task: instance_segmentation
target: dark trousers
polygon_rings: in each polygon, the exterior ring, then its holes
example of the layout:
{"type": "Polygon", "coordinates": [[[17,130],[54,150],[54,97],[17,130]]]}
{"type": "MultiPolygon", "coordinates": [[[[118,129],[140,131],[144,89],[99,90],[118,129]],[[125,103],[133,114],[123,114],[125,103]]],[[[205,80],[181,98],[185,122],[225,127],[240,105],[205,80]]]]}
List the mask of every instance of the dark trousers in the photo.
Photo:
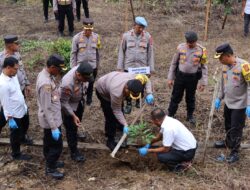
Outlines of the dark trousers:
{"type": "MultiPolygon", "coordinates": [[[[94,85],[94,81],[92,82],[90,82],[87,90],[87,103],[88,101],[92,102],[93,90],[94,85]]],[[[97,69],[94,69],[93,71],[93,75],[94,79],[96,79],[97,73],[97,69]]]]}
{"type": "Polygon", "coordinates": [[[48,14],[49,2],[52,6],[53,4],[52,0],[43,0],[43,4],[44,18],[47,19],[48,19],[48,14]]]}
{"type": "Polygon", "coordinates": [[[122,131],[123,129],[123,125],[118,121],[113,113],[113,111],[111,107],[111,102],[107,101],[103,98],[101,96],[98,92],[97,90],[96,93],[96,94],[98,98],[100,101],[103,113],[104,113],[105,121],[105,136],[108,137],[108,140],[114,140],[117,128],[118,129],[122,131]]]}
{"type": "Polygon", "coordinates": [[[158,160],[162,163],[166,164],[169,168],[170,169],[174,169],[176,165],[177,165],[183,162],[188,161],[192,161],[195,155],[196,149],[195,147],[195,149],[191,149],[186,151],[181,150],[171,149],[169,152],[165,153],[159,153],[157,154],[158,158],[158,160]]]}
{"type": "Polygon", "coordinates": [[[246,14],[245,12],[244,17],[244,35],[248,35],[249,31],[250,16],[250,14],[246,14]]]}
{"type": "Polygon", "coordinates": [[[225,104],[224,109],[225,128],[226,132],[226,145],[230,148],[232,152],[238,152],[238,148],[239,149],[242,137],[243,129],[245,126],[245,121],[246,117],[245,112],[246,109],[229,109],[225,104]]]}
{"type": "Polygon", "coordinates": [[[64,31],[64,27],[65,23],[64,24],[65,18],[66,15],[68,23],[69,31],[69,32],[73,32],[74,30],[74,22],[73,24],[74,20],[73,11],[72,5],[58,5],[58,12],[59,20],[59,24],[58,28],[59,32],[63,32],[64,31]]]}
{"type": "MultiPolygon", "coordinates": [[[[55,165],[61,154],[63,146],[62,137],[61,135],[57,141],[53,139],[52,134],[52,133],[51,129],[44,129],[43,147],[43,151],[46,162],[46,166],[49,168],[55,169],[55,165]]],[[[60,127],[59,130],[61,130],[60,127]]]]}
{"type": "Polygon", "coordinates": [[[89,18],[89,11],[88,4],[88,0],[76,0],[76,9],[77,19],[80,20],[81,16],[81,2],[84,10],[84,13],[86,18],[89,18]]]}
{"type": "Polygon", "coordinates": [[[190,75],[182,73],[183,72],[178,71],[176,78],[174,82],[173,90],[172,92],[170,104],[168,109],[169,115],[169,116],[173,116],[175,115],[178,108],[178,105],[181,101],[183,97],[185,90],[185,98],[187,106],[187,115],[191,116],[193,113],[195,109],[195,94],[198,82],[198,80],[196,74],[190,74],[190,75]]]}
{"type": "MultiPolygon", "coordinates": [[[[14,156],[18,156],[16,155],[20,154],[20,146],[21,142],[25,139],[25,135],[27,134],[27,131],[29,127],[29,115],[27,112],[27,114],[22,117],[24,118],[14,118],[14,119],[19,127],[16,129],[10,129],[10,140],[12,151],[12,155],[14,156]]],[[[6,124],[7,122],[4,115],[3,109],[1,107],[0,118],[0,134],[2,129],[6,124]]]]}
{"type": "MultiPolygon", "coordinates": [[[[75,124],[73,120],[73,117],[69,115],[65,115],[64,113],[63,118],[63,123],[65,127],[66,131],[66,134],[68,145],[71,151],[71,153],[76,153],[77,151],[77,134],[78,128],[75,124]]],[[[81,122],[84,110],[84,102],[80,101],[78,105],[77,110],[74,112],[78,118],[79,118],[81,122]]]]}

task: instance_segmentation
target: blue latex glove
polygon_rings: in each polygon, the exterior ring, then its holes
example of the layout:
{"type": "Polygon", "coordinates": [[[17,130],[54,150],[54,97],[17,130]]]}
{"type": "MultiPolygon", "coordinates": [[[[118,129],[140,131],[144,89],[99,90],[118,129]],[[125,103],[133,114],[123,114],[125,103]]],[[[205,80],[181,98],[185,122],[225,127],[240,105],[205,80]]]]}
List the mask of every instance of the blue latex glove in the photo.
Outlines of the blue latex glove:
{"type": "Polygon", "coordinates": [[[148,94],[146,97],[146,103],[149,104],[153,104],[154,100],[154,96],[152,94],[148,94]]]}
{"type": "Polygon", "coordinates": [[[18,127],[18,126],[14,119],[12,118],[10,119],[9,119],[8,123],[10,128],[13,129],[17,129],[18,127]]]}
{"type": "Polygon", "coordinates": [[[216,98],[215,103],[215,109],[218,110],[219,110],[221,103],[220,99],[218,98],[216,98]]]}
{"type": "Polygon", "coordinates": [[[146,148],[150,148],[152,146],[149,144],[147,144],[143,147],[146,148]]]}
{"type": "Polygon", "coordinates": [[[148,152],[148,148],[144,147],[140,148],[139,147],[139,151],[138,149],[140,156],[145,156],[148,152]]]}
{"type": "Polygon", "coordinates": [[[61,134],[60,130],[58,128],[54,130],[52,130],[52,136],[55,141],[59,141],[58,140],[61,134]]]}
{"type": "Polygon", "coordinates": [[[248,117],[250,117],[250,106],[247,106],[246,111],[247,118],[248,117]]]}
{"type": "Polygon", "coordinates": [[[128,136],[129,130],[128,126],[124,126],[123,129],[123,133],[127,134],[128,136]]]}

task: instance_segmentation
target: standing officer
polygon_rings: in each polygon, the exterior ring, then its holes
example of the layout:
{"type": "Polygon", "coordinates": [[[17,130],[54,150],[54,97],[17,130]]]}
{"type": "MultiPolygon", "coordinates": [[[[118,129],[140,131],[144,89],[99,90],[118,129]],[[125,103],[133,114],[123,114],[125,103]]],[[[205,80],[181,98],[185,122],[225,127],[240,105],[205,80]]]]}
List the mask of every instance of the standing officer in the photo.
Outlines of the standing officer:
{"type": "Polygon", "coordinates": [[[59,36],[64,36],[64,25],[65,15],[66,15],[68,23],[69,31],[69,36],[72,36],[73,38],[74,26],[74,15],[76,8],[76,4],[75,0],[53,0],[53,9],[55,14],[58,14],[59,23],[58,28],[59,32],[59,36]]]}
{"type": "MultiPolygon", "coordinates": [[[[44,22],[47,23],[48,21],[48,16],[49,2],[53,7],[53,1],[51,0],[43,0],[43,4],[44,18],[44,22]]],[[[56,13],[55,15],[55,19],[58,20],[58,17],[56,13]]]]}
{"type": "Polygon", "coordinates": [[[51,55],[47,61],[47,67],[42,70],[39,74],[37,78],[36,87],[36,91],[38,106],[38,118],[40,126],[44,129],[43,146],[43,152],[45,157],[46,163],[46,175],[51,176],[56,179],[60,179],[64,177],[64,174],[58,171],[57,168],[64,166],[63,162],[57,162],[61,154],[63,146],[62,141],[61,129],[62,121],[61,108],[59,88],[55,80],[55,77],[60,74],[61,70],[65,67],[63,58],[56,54],[53,55],[51,55]]]}
{"type": "MultiPolygon", "coordinates": [[[[3,66],[4,61],[6,57],[10,57],[11,56],[15,57],[18,61],[19,67],[18,66],[17,76],[21,89],[22,92],[25,98],[30,95],[31,90],[30,87],[30,83],[27,77],[27,75],[24,69],[24,67],[21,56],[19,52],[20,46],[19,48],[19,44],[18,37],[15,35],[8,35],[4,37],[5,47],[3,51],[1,52],[0,53],[0,73],[2,72],[3,66]]],[[[30,145],[33,144],[32,138],[31,140],[27,134],[27,133],[29,126],[29,116],[28,111],[24,121],[25,122],[22,129],[23,131],[21,141],[24,144],[30,145]]],[[[3,127],[6,123],[6,122],[3,117],[2,120],[0,117],[1,123],[0,121],[1,125],[0,127],[3,127]]],[[[2,108],[2,112],[3,114],[3,110],[2,108]]],[[[1,105],[1,101],[0,103],[1,105]]]]}
{"type": "MultiPolygon", "coordinates": [[[[153,42],[152,37],[149,32],[148,32],[144,30],[147,26],[147,22],[144,17],[136,17],[135,20],[134,28],[129,31],[124,33],[122,37],[122,39],[119,50],[118,60],[117,67],[118,71],[123,71],[128,72],[129,68],[145,67],[149,67],[149,72],[151,73],[155,71],[154,68],[154,59],[153,42]]],[[[131,99],[127,99],[127,104],[124,110],[125,112],[126,113],[130,113],[132,108],[131,99]]],[[[139,99],[136,104],[136,107],[140,107],[140,104],[139,99]]]]}
{"type": "MultiPolygon", "coordinates": [[[[87,62],[92,66],[94,79],[96,78],[99,65],[100,61],[99,50],[101,48],[101,44],[100,37],[98,34],[93,32],[94,27],[93,29],[94,22],[92,18],[85,18],[83,21],[83,31],[75,35],[72,41],[71,62],[70,61],[71,68],[77,65],[82,62],[87,62]]],[[[89,105],[93,102],[92,101],[93,89],[94,81],[89,83],[89,86],[87,92],[87,99],[86,104],[89,105]]]]}
{"type": "Polygon", "coordinates": [[[25,126],[26,122],[27,114],[27,106],[23,95],[16,75],[18,71],[19,64],[17,59],[11,56],[5,59],[3,63],[3,70],[0,76],[0,100],[3,110],[3,115],[8,123],[11,131],[10,136],[10,140],[12,151],[12,158],[16,160],[30,160],[31,156],[21,153],[20,148],[21,143],[25,126]]]}
{"type": "Polygon", "coordinates": [[[185,90],[185,96],[187,107],[187,119],[190,123],[195,124],[196,122],[194,116],[193,118],[193,113],[195,109],[195,94],[198,82],[200,80],[198,88],[202,92],[204,89],[205,85],[207,85],[207,74],[208,70],[206,65],[208,61],[207,58],[206,48],[202,47],[201,45],[197,43],[198,37],[196,33],[191,31],[185,33],[186,43],[181,43],[183,44],[178,45],[177,50],[172,60],[170,68],[168,75],[168,86],[171,88],[173,85],[173,89],[170,104],[168,110],[168,114],[170,117],[174,117],[178,108],[178,105],[181,101],[185,90]]]}
{"type": "Polygon", "coordinates": [[[243,130],[245,126],[245,113],[250,118],[250,90],[249,86],[250,78],[250,64],[246,61],[235,56],[231,47],[228,43],[223,44],[216,48],[216,53],[215,57],[223,64],[223,68],[220,88],[219,95],[215,102],[215,108],[218,110],[220,107],[221,101],[223,98],[225,103],[224,108],[224,115],[225,123],[226,137],[225,141],[218,141],[214,144],[216,148],[220,148],[229,147],[231,151],[230,155],[226,159],[228,163],[232,163],[239,160],[239,156],[238,154],[240,146],[243,130]]]}
{"type": "Polygon", "coordinates": [[[242,14],[241,14],[244,19],[244,37],[247,37],[249,32],[250,15],[250,0],[242,0],[242,14]]]}
{"type": "Polygon", "coordinates": [[[78,22],[80,21],[81,15],[81,2],[84,10],[84,13],[86,18],[89,18],[89,11],[88,4],[88,0],[76,0],[76,13],[78,22]]]}
{"type": "Polygon", "coordinates": [[[91,65],[86,62],[84,62],[75,67],[74,67],[64,76],[62,80],[60,92],[61,101],[63,117],[63,122],[66,129],[66,134],[68,143],[71,153],[71,158],[76,161],[81,162],[85,161],[84,155],[79,152],[77,148],[77,128],[80,127],[84,110],[84,104],[85,102],[84,97],[86,93],[88,86],[89,82],[93,81],[93,69],[91,65]]]}
{"type": "Polygon", "coordinates": [[[167,116],[162,109],[156,108],[151,112],[151,116],[153,123],[157,126],[161,128],[161,129],[157,136],[153,139],[152,139],[151,143],[139,149],[139,154],[144,157],[148,153],[157,153],[158,160],[163,163],[166,164],[171,171],[177,171],[175,172],[183,171],[189,165],[190,165],[195,155],[197,144],[195,137],[193,135],[182,123],[175,119],[167,116]],[[162,140],[162,146],[154,148],[150,145],[162,140]]]}
{"type": "Polygon", "coordinates": [[[127,73],[115,72],[111,72],[101,77],[96,83],[96,92],[97,96],[100,101],[101,105],[105,118],[105,134],[108,138],[107,142],[107,146],[112,150],[115,148],[116,144],[114,140],[117,128],[123,130],[123,132],[128,133],[128,125],[123,113],[122,108],[123,102],[125,98],[130,97],[135,100],[140,98],[145,85],[147,94],[146,101],[149,104],[153,104],[154,98],[152,94],[152,90],[151,83],[147,76],[139,74],[139,75],[127,73]]]}

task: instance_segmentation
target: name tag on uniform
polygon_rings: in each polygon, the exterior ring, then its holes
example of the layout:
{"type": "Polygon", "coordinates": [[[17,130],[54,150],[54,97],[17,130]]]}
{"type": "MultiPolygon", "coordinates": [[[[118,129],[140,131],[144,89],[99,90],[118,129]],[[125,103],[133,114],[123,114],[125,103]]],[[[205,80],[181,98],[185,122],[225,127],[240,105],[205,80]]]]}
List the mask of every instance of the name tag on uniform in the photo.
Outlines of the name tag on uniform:
{"type": "Polygon", "coordinates": [[[135,68],[128,68],[128,73],[135,74],[150,74],[150,67],[139,67],[135,68]]]}

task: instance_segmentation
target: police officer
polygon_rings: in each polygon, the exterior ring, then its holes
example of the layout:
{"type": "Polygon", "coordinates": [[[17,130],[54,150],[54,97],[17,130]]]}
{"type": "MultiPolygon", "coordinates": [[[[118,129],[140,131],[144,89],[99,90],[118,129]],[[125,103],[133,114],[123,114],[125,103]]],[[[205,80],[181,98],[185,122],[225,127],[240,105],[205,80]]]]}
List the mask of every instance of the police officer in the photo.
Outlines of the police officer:
{"type": "MultiPolygon", "coordinates": [[[[18,66],[17,76],[21,89],[22,92],[25,98],[30,95],[31,90],[29,81],[26,73],[24,67],[21,56],[19,52],[20,46],[19,48],[19,44],[18,37],[15,35],[8,35],[4,37],[5,46],[4,50],[0,53],[0,73],[2,72],[3,66],[4,61],[6,57],[8,57],[12,56],[18,60],[19,68],[18,66]]],[[[21,140],[23,144],[31,145],[33,142],[31,138],[27,135],[27,133],[29,126],[29,115],[28,111],[25,118],[23,121],[25,122],[23,127],[22,130],[22,138],[21,140]]],[[[4,126],[6,123],[3,116],[1,119],[0,117],[0,128],[4,126]]],[[[2,115],[3,111],[4,110],[0,108],[2,112],[1,113],[2,115]]]]}
{"type": "MultiPolygon", "coordinates": [[[[98,34],[93,32],[94,26],[94,22],[92,18],[85,18],[83,21],[83,31],[75,35],[72,41],[71,61],[70,62],[71,68],[77,65],[81,62],[87,62],[92,66],[94,79],[96,78],[100,61],[99,50],[101,48],[101,44],[100,37],[98,34]]],[[[92,101],[93,89],[94,81],[89,83],[89,86],[87,92],[87,97],[86,104],[89,105],[93,102],[92,101]]]]}
{"type": "MultiPolygon", "coordinates": [[[[153,42],[152,37],[149,32],[145,31],[145,29],[148,25],[147,22],[144,17],[136,17],[135,20],[134,28],[129,31],[124,33],[120,44],[118,59],[117,67],[118,71],[123,71],[128,72],[129,68],[145,67],[149,67],[150,73],[154,72],[155,71],[154,66],[154,59],[153,42]]],[[[131,100],[127,100],[127,104],[124,110],[126,114],[127,113],[130,113],[132,108],[131,100]]],[[[139,99],[136,104],[136,108],[140,106],[139,99]]]]}
{"type": "Polygon", "coordinates": [[[69,36],[72,36],[73,38],[74,26],[74,15],[76,8],[76,4],[75,0],[53,0],[53,9],[55,14],[58,14],[59,23],[58,28],[59,32],[59,36],[64,36],[64,25],[65,15],[66,15],[68,23],[69,31],[69,36]]]}
{"type": "Polygon", "coordinates": [[[89,82],[94,81],[93,74],[93,69],[91,65],[86,62],[84,62],[75,67],[74,67],[63,77],[60,90],[61,96],[61,101],[63,117],[63,122],[66,129],[66,134],[69,147],[71,151],[71,158],[76,161],[81,162],[85,161],[84,155],[79,152],[77,148],[77,131],[78,127],[80,127],[84,110],[84,105],[85,101],[84,97],[86,93],[88,86],[89,82]]]}
{"type": "Polygon", "coordinates": [[[96,83],[96,92],[97,96],[100,101],[102,109],[104,114],[105,120],[105,134],[107,138],[107,145],[112,151],[116,145],[114,138],[115,138],[116,130],[117,129],[123,130],[124,133],[128,133],[129,130],[127,122],[122,111],[122,107],[124,98],[129,97],[136,100],[140,98],[145,85],[147,94],[146,101],[149,104],[153,104],[154,98],[152,94],[152,90],[151,83],[147,76],[139,74],[139,75],[134,74],[117,72],[116,71],[107,74],[101,77],[96,83]]]}
{"type": "Polygon", "coordinates": [[[88,4],[88,0],[76,0],[76,13],[78,22],[80,21],[81,15],[81,2],[84,10],[84,13],[86,18],[89,18],[89,11],[88,4]]]}
{"type": "Polygon", "coordinates": [[[215,101],[215,108],[218,110],[220,107],[221,101],[223,98],[225,103],[224,108],[224,118],[226,134],[226,138],[225,141],[218,141],[214,144],[216,148],[220,148],[227,147],[231,149],[231,153],[226,159],[228,163],[232,163],[239,160],[239,156],[238,154],[240,146],[246,115],[250,118],[250,90],[249,86],[250,78],[250,64],[246,61],[242,59],[235,56],[231,47],[228,43],[220,45],[216,48],[216,52],[215,57],[223,64],[223,68],[221,80],[221,84],[218,97],[215,101]]]}
{"type": "Polygon", "coordinates": [[[196,123],[194,116],[193,118],[193,113],[195,109],[195,94],[198,82],[199,81],[198,90],[203,91],[206,84],[207,86],[207,61],[208,63],[207,57],[206,48],[197,43],[198,37],[196,33],[191,31],[185,33],[186,43],[182,43],[178,45],[177,50],[172,60],[170,68],[168,75],[168,86],[171,88],[173,85],[173,89],[170,104],[168,110],[168,116],[174,117],[178,108],[178,105],[181,101],[185,90],[185,96],[187,107],[187,120],[192,124],[196,123]]]}
{"type": "Polygon", "coordinates": [[[58,161],[62,151],[63,146],[62,141],[61,128],[62,122],[61,107],[60,98],[59,87],[56,81],[55,82],[55,77],[60,74],[61,70],[65,67],[63,58],[57,54],[53,54],[48,58],[46,66],[39,74],[37,78],[36,87],[36,91],[38,106],[38,118],[40,126],[44,129],[43,146],[43,151],[46,162],[46,169],[45,174],[51,176],[56,179],[60,179],[64,177],[64,174],[58,171],[57,168],[63,167],[64,163],[58,161]]]}
{"type": "MultiPolygon", "coordinates": [[[[48,16],[49,2],[53,7],[53,1],[51,0],[43,0],[43,4],[44,18],[44,23],[47,23],[48,21],[48,16]]],[[[55,15],[55,19],[58,20],[58,17],[56,13],[55,15]]]]}
{"type": "Polygon", "coordinates": [[[26,126],[27,108],[24,97],[20,88],[20,85],[16,76],[18,69],[19,64],[17,59],[11,56],[6,58],[5,59],[3,65],[3,70],[0,76],[0,101],[2,105],[3,109],[3,115],[8,123],[11,132],[10,135],[10,140],[12,151],[12,158],[15,160],[30,160],[31,156],[21,153],[20,148],[21,143],[23,136],[23,130],[26,126]]]}

